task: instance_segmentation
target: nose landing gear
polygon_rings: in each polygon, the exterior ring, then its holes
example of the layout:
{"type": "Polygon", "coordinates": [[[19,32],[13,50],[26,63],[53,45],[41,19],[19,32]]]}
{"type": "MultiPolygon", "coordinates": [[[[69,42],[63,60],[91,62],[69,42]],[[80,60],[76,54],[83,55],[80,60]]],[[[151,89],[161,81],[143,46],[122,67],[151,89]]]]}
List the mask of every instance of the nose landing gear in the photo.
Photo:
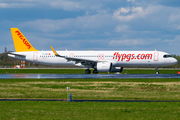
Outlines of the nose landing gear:
{"type": "Polygon", "coordinates": [[[158,67],[154,68],[156,69],[156,74],[159,74],[158,67]]]}

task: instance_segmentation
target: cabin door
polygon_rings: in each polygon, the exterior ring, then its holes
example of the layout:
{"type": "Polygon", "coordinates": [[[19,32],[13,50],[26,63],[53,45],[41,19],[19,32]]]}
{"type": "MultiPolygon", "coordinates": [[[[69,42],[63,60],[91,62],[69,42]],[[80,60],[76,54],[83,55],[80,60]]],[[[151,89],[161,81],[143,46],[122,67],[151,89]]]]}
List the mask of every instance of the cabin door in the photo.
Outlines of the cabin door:
{"type": "Polygon", "coordinates": [[[38,52],[34,52],[33,55],[33,61],[37,61],[38,59],[38,52]]]}
{"type": "Polygon", "coordinates": [[[154,54],[154,61],[158,61],[159,59],[159,54],[160,53],[156,52],[154,54]]]}

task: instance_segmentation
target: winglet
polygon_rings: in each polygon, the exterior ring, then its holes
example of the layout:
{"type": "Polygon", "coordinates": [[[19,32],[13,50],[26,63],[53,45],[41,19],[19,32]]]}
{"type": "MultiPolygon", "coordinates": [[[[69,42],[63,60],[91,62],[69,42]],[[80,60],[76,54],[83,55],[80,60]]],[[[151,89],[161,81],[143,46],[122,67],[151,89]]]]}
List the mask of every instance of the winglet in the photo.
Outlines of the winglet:
{"type": "Polygon", "coordinates": [[[64,57],[60,55],[52,48],[54,47],[50,46],[52,50],[55,55],[55,56],[62,57],[64,57]]]}
{"type": "Polygon", "coordinates": [[[55,55],[58,55],[56,51],[54,50],[52,46],[50,46],[52,50],[55,55]]]}

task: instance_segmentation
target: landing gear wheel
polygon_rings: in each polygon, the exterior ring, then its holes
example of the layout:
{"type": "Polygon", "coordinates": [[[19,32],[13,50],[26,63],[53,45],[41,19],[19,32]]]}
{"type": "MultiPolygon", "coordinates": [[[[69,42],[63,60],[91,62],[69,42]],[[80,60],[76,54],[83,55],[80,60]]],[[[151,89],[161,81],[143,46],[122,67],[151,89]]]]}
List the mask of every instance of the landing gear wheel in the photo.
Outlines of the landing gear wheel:
{"type": "Polygon", "coordinates": [[[85,72],[85,74],[90,74],[92,72],[88,69],[86,69],[85,72]]]}
{"type": "Polygon", "coordinates": [[[154,68],[156,69],[156,74],[159,74],[158,67],[154,68]]]}
{"type": "Polygon", "coordinates": [[[98,71],[97,70],[93,70],[93,74],[98,74],[98,71]]]}
{"type": "Polygon", "coordinates": [[[156,72],[156,74],[159,74],[159,72],[156,72]]]}

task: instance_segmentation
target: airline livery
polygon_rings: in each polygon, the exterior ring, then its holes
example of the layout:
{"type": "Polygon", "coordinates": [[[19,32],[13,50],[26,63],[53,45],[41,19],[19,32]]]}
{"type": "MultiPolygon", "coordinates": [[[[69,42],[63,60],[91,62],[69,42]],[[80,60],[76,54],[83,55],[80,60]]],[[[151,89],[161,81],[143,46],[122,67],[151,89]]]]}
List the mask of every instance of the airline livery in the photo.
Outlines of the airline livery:
{"type": "MultiPolygon", "coordinates": [[[[174,58],[169,54],[165,52],[157,51],[104,51],[55,51],[51,45],[51,47],[52,51],[40,51],[34,48],[30,43],[20,31],[18,28],[11,28],[12,37],[14,42],[15,50],[17,52],[12,52],[8,53],[8,56],[22,60],[23,60],[39,64],[50,65],[74,66],[84,67],[88,68],[85,71],[86,75],[91,73],[90,68],[93,68],[93,74],[97,74],[99,72],[121,72],[123,71],[123,67],[157,67],[155,68],[166,66],[173,65],[177,63],[177,60],[174,58]]],[[[156,69],[156,73],[159,74],[158,69],[156,69]]]]}

